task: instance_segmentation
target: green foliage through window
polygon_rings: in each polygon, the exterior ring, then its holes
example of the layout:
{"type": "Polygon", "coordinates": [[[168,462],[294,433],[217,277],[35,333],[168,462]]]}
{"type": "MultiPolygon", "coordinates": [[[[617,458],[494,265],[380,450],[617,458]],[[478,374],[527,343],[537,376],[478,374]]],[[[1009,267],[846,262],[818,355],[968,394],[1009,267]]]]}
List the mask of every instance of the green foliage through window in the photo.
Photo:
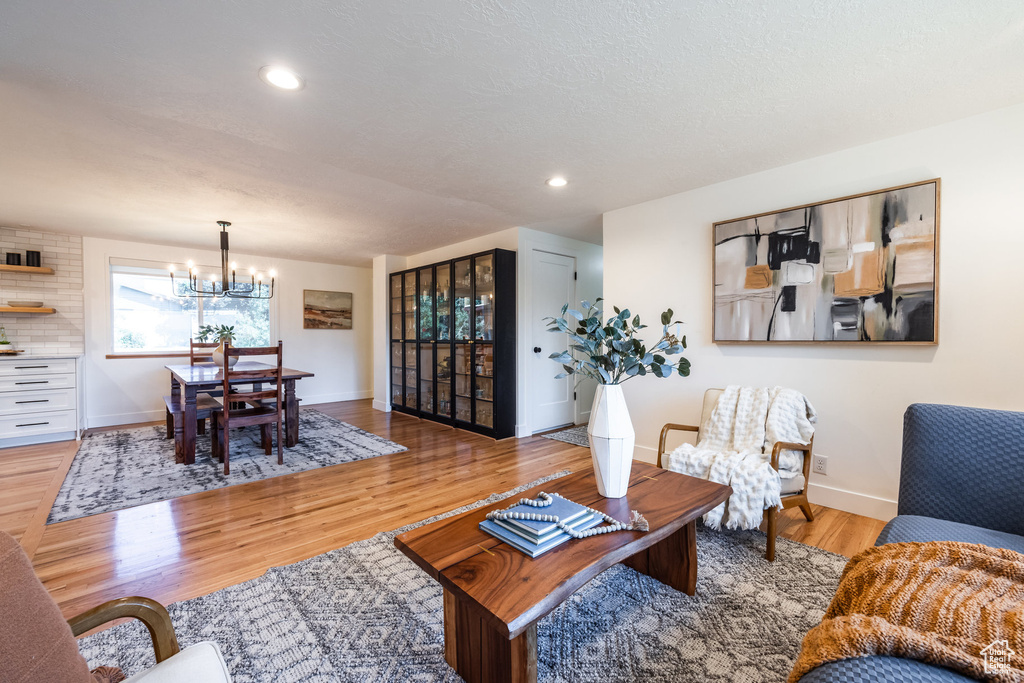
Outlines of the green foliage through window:
{"type": "Polygon", "coordinates": [[[201,326],[234,327],[234,346],[267,346],[270,342],[270,299],[196,298],[177,296],[189,291],[185,279],[175,279],[176,289],[172,292],[167,270],[111,266],[111,299],[113,352],[145,351],[150,352],[188,350],[189,338],[198,339],[201,326]]]}

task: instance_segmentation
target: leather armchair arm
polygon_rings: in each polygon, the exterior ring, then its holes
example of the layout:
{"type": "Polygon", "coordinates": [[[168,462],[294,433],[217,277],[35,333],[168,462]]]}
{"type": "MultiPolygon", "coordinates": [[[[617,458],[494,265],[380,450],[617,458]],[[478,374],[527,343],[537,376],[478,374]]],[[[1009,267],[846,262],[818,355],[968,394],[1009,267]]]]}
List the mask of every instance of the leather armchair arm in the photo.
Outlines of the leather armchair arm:
{"type": "Polygon", "coordinates": [[[138,596],[133,596],[110,601],[102,604],[80,615],[67,619],[74,635],[78,636],[99,626],[116,619],[130,617],[142,621],[149,631],[154,648],[156,661],[161,662],[178,653],[180,649],[169,614],[163,605],[149,598],[138,596]]]}
{"type": "Polygon", "coordinates": [[[671,423],[666,423],[662,429],[660,436],[657,463],[657,467],[663,467],[662,462],[662,456],[665,450],[665,446],[668,433],[673,430],[680,431],[699,432],[699,426],[671,423]]]}

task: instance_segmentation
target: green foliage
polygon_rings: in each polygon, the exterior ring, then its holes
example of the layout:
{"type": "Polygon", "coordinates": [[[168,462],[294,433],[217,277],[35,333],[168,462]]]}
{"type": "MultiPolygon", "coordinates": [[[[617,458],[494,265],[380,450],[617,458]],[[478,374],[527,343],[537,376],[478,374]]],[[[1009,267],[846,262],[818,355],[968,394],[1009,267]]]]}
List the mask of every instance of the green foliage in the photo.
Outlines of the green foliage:
{"type": "Polygon", "coordinates": [[[662,378],[675,374],[685,377],[690,374],[690,362],[681,356],[673,364],[666,356],[680,355],[686,347],[686,336],[678,337],[669,330],[669,325],[681,324],[681,321],[672,321],[672,308],[661,314],[663,333],[661,338],[652,348],[647,348],[637,334],[644,328],[639,315],[631,316],[630,310],[613,307],[615,314],[602,324],[602,312],[598,305],[603,300],[599,298],[592,305],[586,301],[581,302],[582,311],[568,308],[568,303],[562,307],[561,317],[547,317],[549,331],[567,334],[571,341],[569,349],[560,353],[553,353],[548,357],[562,365],[564,372],[557,374],[556,379],[576,374],[593,379],[602,384],[620,384],[633,377],[650,374],[662,378]]]}
{"type": "Polygon", "coordinates": [[[199,328],[197,337],[197,341],[205,343],[209,341],[227,341],[233,344],[235,339],[236,334],[234,330],[234,326],[222,325],[205,325],[199,328]]]}
{"type": "Polygon", "coordinates": [[[145,349],[145,335],[139,333],[134,331],[122,330],[118,339],[117,349],[145,349]]]}

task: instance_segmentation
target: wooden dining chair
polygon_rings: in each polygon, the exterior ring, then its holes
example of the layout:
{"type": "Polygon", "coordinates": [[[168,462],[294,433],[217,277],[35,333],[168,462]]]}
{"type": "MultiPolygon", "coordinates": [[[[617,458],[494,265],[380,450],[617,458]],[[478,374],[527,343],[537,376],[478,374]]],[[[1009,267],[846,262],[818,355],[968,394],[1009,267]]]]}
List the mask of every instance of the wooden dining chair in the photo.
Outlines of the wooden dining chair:
{"type": "MultiPolygon", "coordinates": [[[[220,390],[204,392],[197,397],[197,434],[206,434],[206,420],[211,414],[210,410],[216,402],[210,399],[221,396],[220,390]]],[[[190,339],[190,347],[189,351],[190,365],[213,361],[212,350],[219,346],[219,342],[210,343],[206,342],[200,342],[190,339]],[[207,348],[210,352],[204,352],[207,348]]],[[[183,396],[176,400],[170,396],[164,396],[165,403],[166,439],[174,438],[174,422],[183,410],[183,396]]]]}
{"type": "Polygon", "coordinates": [[[219,342],[198,342],[194,340],[190,340],[190,365],[196,365],[197,362],[213,362],[212,350],[219,346],[219,342]],[[210,351],[203,351],[208,349],[210,351]]]}
{"type": "Polygon", "coordinates": [[[230,395],[231,401],[226,401],[221,410],[214,413],[213,418],[212,454],[224,463],[224,474],[230,474],[230,428],[250,425],[261,425],[261,443],[267,455],[272,453],[271,425],[276,423],[278,464],[283,464],[283,451],[282,428],[283,418],[282,367],[283,343],[279,341],[277,347],[232,347],[225,343],[224,356],[224,365],[221,370],[224,396],[230,395]],[[276,369],[245,370],[243,364],[237,369],[230,367],[230,358],[241,358],[248,356],[276,356],[276,369]],[[231,385],[246,382],[254,383],[252,389],[231,391],[231,385]],[[263,389],[262,384],[272,383],[274,389],[263,389]]]}

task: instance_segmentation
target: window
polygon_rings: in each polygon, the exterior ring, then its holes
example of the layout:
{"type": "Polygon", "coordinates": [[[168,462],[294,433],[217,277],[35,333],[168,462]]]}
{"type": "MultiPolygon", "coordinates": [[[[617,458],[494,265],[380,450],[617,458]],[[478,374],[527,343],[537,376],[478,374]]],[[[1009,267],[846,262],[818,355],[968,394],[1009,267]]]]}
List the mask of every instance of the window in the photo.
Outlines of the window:
{"type": "MultiPolygon", "coordinates": [[[[168,270],[138,262],[112,258],[110,266],[112,336],[112,350],[116,353],[144,353],[177,352],[188,350],[190,337],[194,339],[202,325],[234,325],[235,339],[236,346],[267,346],[270,342],[270,299],[198,298],[175,296],[189,292],[186,271],[175,272],[175,292],[172,292],[168,270]]],[[[200,272],[214,272],[214,268],[204,267],[200,272]]]]}

